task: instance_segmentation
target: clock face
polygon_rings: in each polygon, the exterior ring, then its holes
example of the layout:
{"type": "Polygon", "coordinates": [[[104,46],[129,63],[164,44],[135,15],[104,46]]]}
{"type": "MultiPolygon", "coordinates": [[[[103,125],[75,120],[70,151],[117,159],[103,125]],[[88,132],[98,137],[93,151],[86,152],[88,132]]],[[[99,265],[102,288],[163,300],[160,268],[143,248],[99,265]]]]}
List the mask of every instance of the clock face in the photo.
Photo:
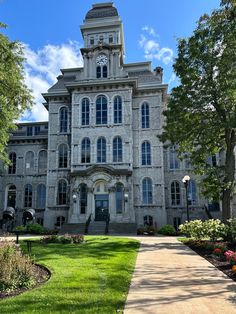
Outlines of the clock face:
{"type": "Polygon", "coordinates": [[[107,64],[107,59],[108,61],[107,56],[103,55],[99,55],[96,59],[96,64],[98,65],[102,65],[100,66],[105,65],[107,64]]]}

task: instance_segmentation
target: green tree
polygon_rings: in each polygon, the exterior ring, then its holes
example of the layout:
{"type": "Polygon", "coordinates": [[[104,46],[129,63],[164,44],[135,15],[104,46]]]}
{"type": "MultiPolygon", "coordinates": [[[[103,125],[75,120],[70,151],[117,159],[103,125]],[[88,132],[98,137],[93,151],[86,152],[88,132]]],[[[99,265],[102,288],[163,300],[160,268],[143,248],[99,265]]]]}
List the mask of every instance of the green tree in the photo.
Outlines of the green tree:
{"type": "MultiPolygon", "coordinates": [[[[9,139],[9,131],[16,129],[15,123],[25,110],[29,108],[32,103],[32,98],[30,92],[26,86],[24,80],[24,75],[23,64],[24,60],[23,53],[23,46],[18,42],[8,40],[10,39],[0,32],[0,159],[8,163],[8,157],[6,151],[6,146],[9,139]]],[[[6,24],[0,23],[0,28],[2,29],[6,28],[6,24]]]]}
{"type": "Polygon", "coordinates": [[[164,113],[167,121],[161,138],[162,142],[177,144],[179,154],[183,156],[187,151],[195,172],[203,176],[202,191],[205,196],[222,200],[223,216],[223,221],[231,217],[230,203],[235,187],[235,157],[234,150],[236,142],[236,29],[236,0],[222,0],[219,9],[213,11],[210,16],[205,14],[199,19],[198,24],[192,36],[187,39],[178,39],[178,54],[174,64],[174,70],[180,80],[180,85],[172,89],[167,109],[164,113]],[[213,167],[206,162],[207,157],[221,151],[222,159],[220,165],[213,167]]]}

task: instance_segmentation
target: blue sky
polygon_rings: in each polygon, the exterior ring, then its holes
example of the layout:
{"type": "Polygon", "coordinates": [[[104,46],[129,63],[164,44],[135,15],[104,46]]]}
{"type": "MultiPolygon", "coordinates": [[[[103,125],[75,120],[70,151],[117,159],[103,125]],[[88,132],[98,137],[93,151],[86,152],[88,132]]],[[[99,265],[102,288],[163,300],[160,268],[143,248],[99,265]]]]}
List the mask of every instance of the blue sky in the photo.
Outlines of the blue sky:
{"type": "MultiPolygon", "coordinates": [[[[35,105],[32,110],[24,115],[23,120],[47,120],[47,113],[41,104],[42,100],[41,93],[46,91],[55,81],[56,77],[60,72],[60,68],[82,66],[82,60],[79,49],[84,45],[79,28],[87,12],[94,3],[105,1],[83,0],[0,0],[0,20],[8,25],[8,29],[4,33],[12,40],[18,40],[24,43],[27,61],[25,65],[26,77],[26,83],[32,89],[35,100],[35,105]]],[[[169,91],[177,82],[172,69],[173,60],[176,55],[177,38],[187,37],[191,35],[196,26],[197,21],[201,15],[219,7],[220,0],[139,0],[116,0],[114,3],[123,22],[125,38],[125,48],[126,52],[125,63],[149,60],[153,62],[153,68],[158,65],[164,67],[164,82],[169,84],[169,91]]]]}

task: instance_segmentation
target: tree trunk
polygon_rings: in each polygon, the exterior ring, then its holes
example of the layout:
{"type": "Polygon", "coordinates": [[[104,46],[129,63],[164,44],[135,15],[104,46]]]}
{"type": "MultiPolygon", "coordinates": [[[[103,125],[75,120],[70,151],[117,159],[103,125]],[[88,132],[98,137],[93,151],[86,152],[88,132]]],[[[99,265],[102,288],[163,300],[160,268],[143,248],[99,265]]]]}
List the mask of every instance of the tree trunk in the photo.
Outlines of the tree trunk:
{"type": "Polygon", "coordinates": [[[225,131],[226,147],[225,169],[225,174],[224,183],[226,184],[226,188],[223,190],[222,199],[222,219],[224,223],[230,218],[232,217],[231,205],[231,201],[232,193],[234,189],[235,171],[235,157],[234,153],[235,141],[235,131],[231,129],[226,129],[225,131]]]}

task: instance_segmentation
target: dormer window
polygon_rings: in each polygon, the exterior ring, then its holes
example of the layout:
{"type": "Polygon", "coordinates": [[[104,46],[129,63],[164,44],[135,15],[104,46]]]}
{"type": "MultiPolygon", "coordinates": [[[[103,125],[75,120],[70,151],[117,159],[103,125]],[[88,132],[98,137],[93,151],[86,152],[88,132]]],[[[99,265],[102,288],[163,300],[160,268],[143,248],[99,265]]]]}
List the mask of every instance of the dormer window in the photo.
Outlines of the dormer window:
{"type": "Polygon", "coordinates": [[[99,42],[102,43],[103,43],[104,39],[103,35],[100,35],[99,38],[99,42]]]}

